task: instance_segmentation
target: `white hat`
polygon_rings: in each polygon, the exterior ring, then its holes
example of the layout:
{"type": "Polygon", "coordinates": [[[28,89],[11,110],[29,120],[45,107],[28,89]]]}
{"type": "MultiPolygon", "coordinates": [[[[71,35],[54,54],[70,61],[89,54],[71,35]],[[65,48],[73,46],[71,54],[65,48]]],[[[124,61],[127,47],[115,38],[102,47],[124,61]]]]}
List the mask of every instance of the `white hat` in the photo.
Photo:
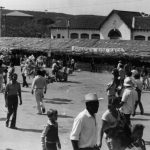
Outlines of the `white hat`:
{"type": "Polygon", "coordinates": [[[128,77],[124,80],[124,86],[133,86],[134,85],[132,79],[128,77]]]}
{"type": "Polygon", "coordinates": [[[98,101],[104,99],[102,98],[98,98],[97,94],[95,93],[89,93],[85,95],[85,99],[84,100],[85,102],[98,101]]]}

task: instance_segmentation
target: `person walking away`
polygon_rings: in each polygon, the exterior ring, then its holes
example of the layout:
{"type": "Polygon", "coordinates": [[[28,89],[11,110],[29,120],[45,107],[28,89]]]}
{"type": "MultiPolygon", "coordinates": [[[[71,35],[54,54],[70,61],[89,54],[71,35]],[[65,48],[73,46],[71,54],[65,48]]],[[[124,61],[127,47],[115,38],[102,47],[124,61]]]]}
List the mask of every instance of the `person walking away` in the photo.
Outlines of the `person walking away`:
{"type": "Polygon", "coordinates": [[[3,76],[5,87],[7,83],[7,78],[8,68],[7,65],[4,69],[3,74],[3,76]]]}
{"type": "Polygon", "coordinates": [[[47,112],[48,120],[47,124],[44,130],[43,131],[41,136],[42,150],[57,150],[57,146],[60,150],[61,149],[61,145],[58,134],[58,125],[57,120],[58,114],[57,110],[51,109],[50,108],[47,112]]]}
{"type": "Polygon", "coordinates": [[[134,88],[134,85],[131,78],[126,78],[124,81],[124,88],[126,89],[124,89],[120,104],[120,113],[121,111],[124,115],[126,119],[126,121],[129,126],[131,125],[130,116],[134,114],[134,110],[136,101],[138,100],[138,96],[137,93],[134,88]]]}
{"type": "Polygon", "coordinates": [[[117,85],[115,78],[113,78],[113,80],[109,83],[107,85],[107,90],[106,88],[108,99],[108,105],[111,104],[112,100],[116,97],[116,93],[117,85]]]}
{"type": "Polygon", "coordinates": [[[131,65],[132,64],[128,63],[124,65],[125,74],[127,75],[130,71],[131,73],[131,65]]]}
{"type": "Polygon", "coordinates": [[[95,114],[98,112],[99,104],[99,100],[101,99],[98,99],[97,94],[93,93],[89,93],[85,95],[85,101],[86,109],[85,109],[77,115],[77,116],[74,120],[74,121],[71,133],[70,135],[70,139],[72,143],[73,149],[74,150],[94,150],[96,149],[97,139],[97,123],[95,114]]]}
{"type": "Polygon", "coordinates": [[[27,75],[28,71],[27,69],[27,65],[25,65],[24,67],[23,65],[22,72],[22,76],[23,82],[22,87],[26,87],[24,86],[28,87],[28,84],[26,80],[27,75]]]}
{"type": "Polygon", "coordinates": [[[4,68],[2,66],[3,62],[4,61],[0,60],[0,92],[2,92],[3,88],[3,74],[4,68]]]}
{"type": "Polygon", "coordinates": [[[10,128],[15,129],[16,129],[16,119],[17,115],[18,101],[18,95],[19,97],[20,103],[18,104],[22,105],[21,87],[19,82],[17,82],[17,78],[18,76],[15,72],[11,77],[11,81],[6,85],[5,94],[5,105],[8,109],[6,123],[6,127],[10,126],[9,125],[9,123],[11,115],[12,115],[12,119],[11,121],[10,128]]]}
{"type": "Polygon", "coordinates": [[[59,68],[58,63],[55,59],[52,65],[52,75],[54,75],[55,79],[56,82],[57,80],[57,79],[59,68]]]}
{"type": "Polygon", "coordinates": [[[75,61],[72,57],[71,62],[71,68],[73,72],[75,69],[75,61]]]}
{"type": "Polygon", "coordinates": [[[15,68],[13,63],[11,62],[9,67],[8,68],[8,83],[11,79],[11,77],[15,72],[15,68]]]}
{"type": "Polygon", "coordinates": [[[117,126],[117,125],[120,121],[121,124],[121,117],[120,113],[117,109],[119,105],[119,100],[117,97],[111,100],[113,101],[108,105],[108,109],[103,113],[102,118],[102,124],[100,132],[100,142],[99,147],[101,148],[102,144],[103,134],[105,137],[105,141],[107,137],[107,133],[103,132],[108,128],[111,128],[117,126]]]}
{"type": "Polygon", "coordinates": [[[44,89],[44,94],[46,94],[47,88],[46,78],[43,77],[42,75],[43,75],[41,71],[39,70],[37,70],[37,77],[36,75],[34,79],[33,79],[31,91],[32,95],[34,92],[35,96],[35,97],[37,105],[37,110],[38,110],[37,114],[40,114],[45,113],[45,107],[43,103],[43,91],[44,89]]]}
{"type": "Polygon", "coordinates": [[[143,80],[143,89],[149,89],[150,85],[149,87],[149,82],[148,71],[146,67],[144,66],[142,67],[141,76],[143,80]]]}
{"type": "Polygon", "coordinates": [[[119,76],[120,86],[123,87],[123,83],[125,78],[125,72],[123,68],[123,66],[124,65],[120,64],[120,67],[118,71],[119,72],[119,76]]]}
{"type": "Polygon", "coordinates": [[[144,113],[144,110],[141,100],[142,86],[142,81],[140,79],[140,74],[135,74],[134,78],[135,80],[134,79],[136,86],[136,90],[138,94],[138,100],[135,105],[134,114],[135,116],[136,112],[136,109],[139,104],[139,106],[141,115],[145,114],[144,113]]]}

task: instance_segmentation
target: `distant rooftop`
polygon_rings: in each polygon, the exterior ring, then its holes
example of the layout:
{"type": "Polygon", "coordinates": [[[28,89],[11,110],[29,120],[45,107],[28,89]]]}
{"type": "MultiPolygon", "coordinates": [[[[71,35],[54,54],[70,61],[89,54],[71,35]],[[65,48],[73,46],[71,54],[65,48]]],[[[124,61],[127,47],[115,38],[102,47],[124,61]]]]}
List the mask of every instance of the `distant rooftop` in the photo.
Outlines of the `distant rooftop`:
{"type": "Polygon", "coordinates": [[[15,11],[5,14],[7,16],[15,16],[18,17],[16,16],[21,17],[32,17],[34,16],[24,13],[23,13],[19,11],[15,11]]]}

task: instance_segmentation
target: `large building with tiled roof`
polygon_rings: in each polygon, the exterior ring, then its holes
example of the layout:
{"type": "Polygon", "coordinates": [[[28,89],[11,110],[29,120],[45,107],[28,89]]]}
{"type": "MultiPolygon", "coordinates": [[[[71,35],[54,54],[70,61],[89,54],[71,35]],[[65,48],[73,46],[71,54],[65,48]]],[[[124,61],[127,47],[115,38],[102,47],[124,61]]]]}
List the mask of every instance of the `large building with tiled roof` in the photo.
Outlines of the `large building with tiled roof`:
{"type": "Polygon", "coordinates": [[[104,16],[86,15],[76,15],[78,16],[73,16],[73,17],[67,20],[65,20],[61,19],[56,21],[56,23],[51,26],[51,33],[54,38],[69,38],[74,39],[79,38],[79,39],[83,38],[92,39],[100,39],[99,30],[101,24],[106,17],[104,16]]]}
{"type": "Polygon", "coordinates": [[[146,40],[146,41],[150,40],[150,17],[148,16],[143,16],[143,14],[139,12],[124,11],[116,10],[112,10],[108,16],[75,16],[68,20],[60,20],[51,26],[51,33],[54,39],[55,38],[61,38],[82,39],[103,39],[107,40],[110,39],[131,40],[146,40]]]}

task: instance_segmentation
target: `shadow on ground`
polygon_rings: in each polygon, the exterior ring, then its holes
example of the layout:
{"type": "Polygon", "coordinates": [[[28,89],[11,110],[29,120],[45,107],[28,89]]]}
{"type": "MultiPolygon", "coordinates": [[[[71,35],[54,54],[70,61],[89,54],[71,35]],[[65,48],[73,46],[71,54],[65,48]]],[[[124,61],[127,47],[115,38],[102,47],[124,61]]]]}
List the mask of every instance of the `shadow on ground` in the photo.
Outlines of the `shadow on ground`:
{"type": "Polygon", "coordinates": [[[61,118],[74,118],[74,117],[66,115],[63,115],[59,114],[58,117],[61,118]]]}
{"type": "Polygon", "coordinates": [[[7,150],[12,150],[14,149],[8,148],[4,149],[7,150]]]}
{"type": "Polygon", "coordinates": [[[25,132],[33,132],[40,133],[44,130],[31,129],[19,128],[17,128],[17,130],[25,132]]]}
{"type": "Polygon", "coordinates": [[[68,81],[63,83],[72,83],[81,84],[81,82],[77,81],[68,81]]]}
{"type": "Polygon", "coordinates": [[[150,113],[144,113],[144,116],[150,116],[150,113]]]}
{"type": "Polygon", "coordinates": [[[0,121],[6,121],[6,118],[0,118],[0,121]]]}
{"type": "Polygon", "coordinates": [[[145,145],[150,145],[150,141],[145,141],[145,145]]]}
{"type": "Polygon", "coordinates": [[[73,101],[68,99],[54,98],[52,99],[44,98],[44,102],[46,103],[57,104],[72,104],[69,102],[73,101]]]}
{"type": "Polygon", "coordinates": [[[141,121],[149,121],[150,119],[140,118],[131,118],[131,120],[136,121],[136,120],[141,121]]]}
{"type": "Polygon", "coordinates": [[[21,90],[23,91],[20,92],[29,93],[31,92],[29,91],[21,90]]]}

